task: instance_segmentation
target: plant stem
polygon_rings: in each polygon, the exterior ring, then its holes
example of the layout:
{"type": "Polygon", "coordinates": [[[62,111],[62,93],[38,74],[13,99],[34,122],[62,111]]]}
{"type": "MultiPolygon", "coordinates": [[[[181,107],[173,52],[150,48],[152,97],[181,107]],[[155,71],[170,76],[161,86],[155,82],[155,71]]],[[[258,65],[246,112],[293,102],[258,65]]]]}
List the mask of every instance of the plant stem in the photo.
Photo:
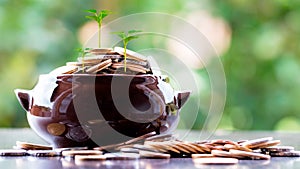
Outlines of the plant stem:
{"type": "Polygon", "coordinates": [[[124,42],[124,72],[126,72],[126,68],[127,56],[126,50],[127,46],[127,44],[128,43],[124,42]]]}
{"type": "Polygon", "coordinates": [[[83,51],[82,56],[82,73],[84,73],[84,67],[85,67],[84,63],[84,59],[85,55],[83,51]]]}
{"type": "Polygon", "coordinates": [[[102,26],[101,20],[98,25],[98,48],[102,47],[101,46],[101,24],[102,26]]]}

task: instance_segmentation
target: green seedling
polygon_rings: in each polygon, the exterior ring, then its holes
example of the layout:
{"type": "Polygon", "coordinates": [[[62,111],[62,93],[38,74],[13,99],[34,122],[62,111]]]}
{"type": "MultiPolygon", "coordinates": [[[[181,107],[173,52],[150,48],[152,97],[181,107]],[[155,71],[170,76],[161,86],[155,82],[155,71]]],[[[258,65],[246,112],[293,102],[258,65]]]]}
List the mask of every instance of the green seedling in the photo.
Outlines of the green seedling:
{"type": "Polygon", "coordinates": [[[115,34],[121,38],[123,42],[124,50],[124,72],[126,72],[126,64],[127,54],[126,52],[127,46],[129,42],[130,41],[134,39],[138,38],[138,34],[137,33],[143,32],[140,30],[129,30],[126,34],[124,31],[118,32],[113,32],[113,34],[115,34]]]}
{"type": "Polygon", "coordinates": [[[82,72],[84,72],[84,66],[85,68],[84,62],[84,58],[87,53],[90,53],[88,51],[92,48],[78,48],[75,50],[79,53],[79,57],[82,57],[82,72]]]}
{"type": "Polygon", "coordinates": [[[90,9],[85,11],[94,15],[90,16],[86,16],[86,18],[94,20],[98,23],[98,48],[102,47],[101,46],[101,28],[103,19],[111,13],[112,13],[111,11],[107,10],[101,10],[100,12],[96,12],[98,11],[94,9],[90,9]]]}

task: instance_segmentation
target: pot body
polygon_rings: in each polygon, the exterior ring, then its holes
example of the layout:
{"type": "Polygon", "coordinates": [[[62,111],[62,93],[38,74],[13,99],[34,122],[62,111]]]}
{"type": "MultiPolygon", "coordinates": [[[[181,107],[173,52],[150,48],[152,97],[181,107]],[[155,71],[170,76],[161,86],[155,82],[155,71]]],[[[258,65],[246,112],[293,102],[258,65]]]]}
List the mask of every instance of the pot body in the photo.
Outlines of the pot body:
{"type": "Polygon", "coordinates": [[[40,136],[48,142],[56,147],[63,147],[86,146],[92,147],[122,142],[127,140],[133,137],[137,137],[150,132],[163,133],[171,132],[178,124],[180,108],[189,96],[189,92],[179,93],[174,92],[170,85],[157,76],[151,75],[119,75],[115,74],[109,75],[79,75],[69,75],[53,76],[49,74],[45,75],[41,75],[37,84],[33,90],[25,92],[24,90],[16,90],[17,97],[25,110],[27,111],[27,117],[30,127],[40,136]]]}

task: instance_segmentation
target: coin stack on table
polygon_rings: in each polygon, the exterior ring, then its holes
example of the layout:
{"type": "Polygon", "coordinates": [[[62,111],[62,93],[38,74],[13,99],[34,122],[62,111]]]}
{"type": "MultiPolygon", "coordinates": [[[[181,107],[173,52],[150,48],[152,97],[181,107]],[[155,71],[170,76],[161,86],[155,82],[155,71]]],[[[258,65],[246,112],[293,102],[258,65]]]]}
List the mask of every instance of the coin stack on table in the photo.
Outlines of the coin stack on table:
{"type": "Polygon", "coordinates": [[[135,160],[143,158],[165,159],[174,158],[172,157],[192,158],[195,164],[236,164],[240,160],[248,159],[253,160],[269,160],[273,157],[300,157],[300,151],[295,151],[293,146],[277,146],[280,144],[280,140],[275,140],[271,137],[259,138],[259,139],[239,141],[223,140],[209,140],[193,142],[182,141],[170,134],[161,135],[157,135],[153,132],[118,144],[116,144],[97,147],[91,150],[86,147],[75,147],[54,149],[50,146],[30,143],[17,141],[13,149],[0,150],[0,156],[33,156],[41,158],[46,157],[62,157],[66,159],[73,160],[77,163],[83,163],[86,161],[120,160],[135,160]]]}

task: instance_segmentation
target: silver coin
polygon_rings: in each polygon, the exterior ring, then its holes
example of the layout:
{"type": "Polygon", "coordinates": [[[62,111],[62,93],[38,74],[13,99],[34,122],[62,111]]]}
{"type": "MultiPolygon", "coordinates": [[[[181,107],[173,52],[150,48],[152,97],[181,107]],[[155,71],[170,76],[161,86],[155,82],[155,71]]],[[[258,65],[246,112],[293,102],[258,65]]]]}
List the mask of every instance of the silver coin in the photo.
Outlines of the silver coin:
{"type": "Polygon", "coordinates": [[[103,153],[102,151],[96,150],[69,150],[65,151],[62,151],[62,156],[67,157],[73,157],[77,155],[102,155],[103,153]]]}
{"type": "Polygon", "coordinates": [[[8,149],[4,149],[0,150],[0,156],[25,156],[27,155],[27,151],[25,150],[8,149]]]}
{"type": "Polygon", "coordinates": [[[61,156],[61,152],[60,152],[53,150],[30,150],[26,152],[31,156],[42,157],[50,157],[61,156]]]}
{"type": "Polygon", "coordinates": [[[284,152],[269,152],[269,155],[273,157],[300,157],[300,151],[288,151],[284,152]]]}
{"type": "Polygon", "coordinates": [[[75,155],[74,160],[76,161],[74,162],[81,161],[99,161],[106,160],[106,156],[104,155],[75,155]]]}
{"type": "Polygon", "coordinates": [[[140,155],[137,153],[107,153],[103,155],[106,156],[106,160],[135,160],[140,158],[140,155]]]}
{"type": "Polygon", "coordinates": [[[290,151],[294,151],[294,147],[290,146],[273,146],[271,147],[261,148],[261,151],[264,152],[283,152],[290,151]]]}
{"type": "Polygon", "coordinates": [[[147,151],[140,150],[139,154],[140,154],[141,157],[146,158],[151,158],[164,159],[168,159],[172,156],[170,154],[162,153],[147,151]]]}

